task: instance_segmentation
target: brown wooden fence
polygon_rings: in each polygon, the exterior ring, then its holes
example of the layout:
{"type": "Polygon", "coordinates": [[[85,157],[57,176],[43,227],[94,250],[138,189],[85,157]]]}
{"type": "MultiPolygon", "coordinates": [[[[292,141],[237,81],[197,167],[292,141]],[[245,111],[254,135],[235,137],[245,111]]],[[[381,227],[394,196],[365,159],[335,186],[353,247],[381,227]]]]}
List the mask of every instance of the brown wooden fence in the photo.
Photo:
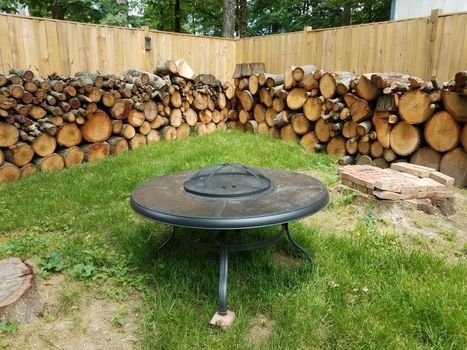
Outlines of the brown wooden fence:
{"type": "Polygon", "coordinates": [[[7,72],[9,67],[30,68],[44,75],[53,72],[68,74],[86,70],[118,73],[129,68],[143,69],[151,71],[156,63],[170,59],[185,58],[197,73],[210,73],[223,80],[228,80],[235,67],[236,49],[237,40],[211,37],[205,37],[148,30],[143,28],[133,29],[71,22],[0,14],[0,72],[7,72]],[[151,50],[145,51],[145,36],[151,37],[151,50]]]}
{"type": "Polygon", "coordinates": [[[161,32],[144,29],[134,29],[60,21],[0,14],[0,71],[5,72],[12,66],[23,68],[33,68],[43,75],[54,71],[69,74],[83,70],[99,70],[107,72],[120,72],[129,68],[150,70],[156,63],[169,59],[185,58],[197,73],[210,73],[223,80],[229,80],[236,63],[262,61],[270,72],[282,72],[289,65],[298,65],[310,63],[327,70],[345,70],[358,73],[395,71],[418,76],[428,80],[434,73],[440,81],[448,80],[458,71],[467,69],[467,13],[440,15],[434,12],[431,17],[350,26],[242,39],[227,39],[161,32]],[[144,36],[151,37],[151,51],[146,51],[144,45],[144,36]]]}
{"type": "Polygon", "coordinates": [[[397,21],[393,21],[293,33],[246,39],[239,41],[237,48],[237,61],[249,62],[254,61],[265,62],[269,71],[274,73],[283,72],[288,65],[299,65],[311,63],[325,70],[340,70],[358,73],[381,72],[399,72],[430,79],[433,72],[441,82],[452,78],[455,72],[467,69],[467,13],[459,13],[397,21]]]}

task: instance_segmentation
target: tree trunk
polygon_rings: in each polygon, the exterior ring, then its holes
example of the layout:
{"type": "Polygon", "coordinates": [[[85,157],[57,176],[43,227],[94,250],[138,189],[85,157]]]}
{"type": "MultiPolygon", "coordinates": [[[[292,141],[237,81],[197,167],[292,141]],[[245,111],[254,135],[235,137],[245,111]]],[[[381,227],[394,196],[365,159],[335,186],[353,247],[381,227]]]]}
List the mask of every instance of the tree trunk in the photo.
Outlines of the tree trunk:
{"type": "Polygon", "coordinates": [[[181,11],[180,0],[175,0],[174,11],[174,32],[181,32],[181,11]]]}
{"type": "Polygon", "coordinates": [[[247,0],[241,0],[239,1],[240,5],[240,28],[239,33],[241,38],[246,37],[247,35],[248,15],[248,7],[247,0]]]}
{"type": "Polygon", "coordinates": [[[61,3],[63,1],[57,0],[52,0],[50,4],[50,8],[53,20],[54,19],[64,20],[65,18],[65,11],[61,3]]]}
{"type": "Polygon", "coordinates": [[[236,1],[234,0],[223,0],[223,18],[222,33],[222,37],[233,38],[235,35],[235,21],[236,15],[235,17],[236,1]]]}

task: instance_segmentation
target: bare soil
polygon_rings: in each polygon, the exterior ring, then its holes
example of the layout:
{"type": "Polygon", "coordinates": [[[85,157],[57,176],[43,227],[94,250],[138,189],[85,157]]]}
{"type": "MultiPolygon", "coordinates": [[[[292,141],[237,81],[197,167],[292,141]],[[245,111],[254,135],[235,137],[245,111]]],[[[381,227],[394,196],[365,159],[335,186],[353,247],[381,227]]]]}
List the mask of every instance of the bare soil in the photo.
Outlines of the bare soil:
{"type": "Polygon", "coordinates": [[[39,292],[42,297],[43,313],[34,323],[20,326],[17,332],[4,339],[8,345],[7,349],[22,350],[52,349],[73,350],[106,350],[111,349],[128,350],[135,349],[137,345],[137,324],[138,314],[133,309],[139,302],[136,297],[125,301],[125,305],[106,299],[98,299],[80,287],[78,282],[65,281],[64,274],[57,274],[46,280],[39,280],[39,292]],[[121,326],[113,323],[112,319],[119,315],[123,315],[121,326]]]}

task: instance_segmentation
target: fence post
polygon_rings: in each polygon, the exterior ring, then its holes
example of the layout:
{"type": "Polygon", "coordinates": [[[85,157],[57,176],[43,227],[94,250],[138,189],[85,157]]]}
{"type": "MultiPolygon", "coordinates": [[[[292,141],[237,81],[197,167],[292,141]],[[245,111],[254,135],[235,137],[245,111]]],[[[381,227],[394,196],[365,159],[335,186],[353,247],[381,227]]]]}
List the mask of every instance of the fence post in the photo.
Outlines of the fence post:
{"type": "Polygon", "coordinates": [[[438,71],[439,53],[437,56],[436,53],[435,48],[437,40],[437,32],[439,19],[439,15],[442,13],[441,9],[432,9],[430,17],[430,32],[429,55],[429,70],[430,70],[429,74],[431,74],[431,79],[436,79],[438,71]]]}

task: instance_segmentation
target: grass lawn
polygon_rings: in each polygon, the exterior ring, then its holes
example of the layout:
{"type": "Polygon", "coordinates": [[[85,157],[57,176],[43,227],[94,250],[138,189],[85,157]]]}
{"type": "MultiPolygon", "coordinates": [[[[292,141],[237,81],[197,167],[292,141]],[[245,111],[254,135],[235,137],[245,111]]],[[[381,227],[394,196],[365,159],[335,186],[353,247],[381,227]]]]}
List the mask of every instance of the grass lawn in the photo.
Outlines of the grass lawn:
{"type": "MultiPolygon", "coordinates": [[[[48,307],[39,321],[40,327],[33,332],[5,322],[0,323],[0,348],[28,349],[35,333],[59,320],[70,319],[75,337],[86,337],[87,330],[79,313],[96,300],[112,303],[110,328],[118,333],[131,318],[136,325],[134,348],[153,349],[466,349],[467,304],[464,230],[455,226],[442,230],[434,241],[409,227],[401,231],[390,219],[381,219],[386,210],[372,201],[355,202],[356,194],[347,190],[333,191],[337,184],[336,159],[323,155],[307,153],[298,145],[249,134],[217,133],[209,136],[155,144],[98,162],[63,171],[39,174],[12,184],[0,186],[0,258],[15,255],[25,256],[38,264],[46,281],[61,278],[54,288],[57,294],[54,304],[48,307]],[[154,249],[168,237],[171,228],[144,219],[133,212],[129,204],[130,193],[137,184],[156,176],[223,162],[237,162],[260,167],[273,167],[308,172],[317,175],[332,189],[331,202],[323,212],[308,219],[290,224],[293,237],[314,255],[314,264],[308,264],[292,256],[288,242],[284,239],[274,248],[248,253],[232,254],[230,258],[228,299],[229,307],[238,315],[235,324],[225,332],[210,328],[208,322],[217,308],[218,258],[216,254],[195,252],[177,243],[170,244],[156,260],[154,249]]],[[[35,340],[37,348],[56,348],[60,340],[50,331],[35,340]]],[[[437,231],[438,224],[427,215],[418,218],[420,231],[426,231],[429,223],[437,231]]],[[[466,190],[458,190],[459,197],[466,198],[466,190]]],[[[264,235],[261,231],[248,234],[264,235]]]]}

